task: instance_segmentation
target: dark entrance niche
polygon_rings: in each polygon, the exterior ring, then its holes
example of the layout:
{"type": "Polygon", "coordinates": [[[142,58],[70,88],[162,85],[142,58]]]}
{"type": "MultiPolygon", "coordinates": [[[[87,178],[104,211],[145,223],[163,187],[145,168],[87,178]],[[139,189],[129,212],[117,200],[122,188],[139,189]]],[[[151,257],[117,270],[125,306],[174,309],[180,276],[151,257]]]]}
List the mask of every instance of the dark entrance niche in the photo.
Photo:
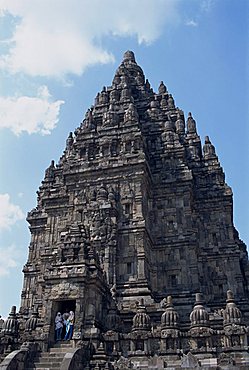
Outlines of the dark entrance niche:
{"type": "MultiPolygon", "coordinates": [[[[63,315],[66,311],[68,314],[71,310],[72,311],[75,313],[76,305],[76,300],[61,300],[59,301],[53,301],[52,305],[52,309],[51,316],[52,323],[51,327],[53,331],[53,338],[56,339],[54,338],[55,332],[55,318],[58,312],[59,312],[63,315]]],[[[63,328],[62,335],[62,339],[64,338],[65,334],[65,325],[63,328]]]]}

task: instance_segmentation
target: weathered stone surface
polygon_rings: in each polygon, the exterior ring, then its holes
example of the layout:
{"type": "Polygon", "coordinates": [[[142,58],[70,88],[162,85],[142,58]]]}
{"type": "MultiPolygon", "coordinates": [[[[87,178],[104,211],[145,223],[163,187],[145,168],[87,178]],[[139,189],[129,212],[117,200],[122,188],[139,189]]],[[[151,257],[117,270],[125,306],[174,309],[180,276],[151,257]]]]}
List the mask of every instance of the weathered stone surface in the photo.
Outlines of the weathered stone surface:
{"type": "MultiPolygon", "coordinates": [[[[207,135],[203,148],[197,130],[197,125],[190,112],[185,123],[184,114],[178,107],[162,81],[156,94],[138,65],[132,52],[128,50],[116,72],[111,86],[105,87],[97,94],[94,105],[87,112],[82,124],[67,138],[65,151],[57,164],[52,161],[39,188],[37,206],[27,215],[31,233],[28,260],[24,267],[24,281],[20,311],[18,315],[19,329],[18,338],[2,329],[0,347],[2,355],[17,348],[26,339],[35,342],[41,351],[46,351],[54,342],[54,317],[57,311],[69,308],[75,311],[74,344],[82,348],[90,343],[93,347],[88,369],[106,368],[129,369],[197,368],[203,365],[210,369],[230,365],[239,368],[247,365],[249,307],[248,302],[248,258],[246,249],[233,224],[233,204],[231,188],[225,183],[225,176],[212,143],[207,135]],[[38,307],[38,316],[32,317],[33,307],[38,307]],[[224,300],[228,289],[227,305],[224,300]]],[[[79,351],[72,361],[76,369],[80,356],[79,351]]]]}

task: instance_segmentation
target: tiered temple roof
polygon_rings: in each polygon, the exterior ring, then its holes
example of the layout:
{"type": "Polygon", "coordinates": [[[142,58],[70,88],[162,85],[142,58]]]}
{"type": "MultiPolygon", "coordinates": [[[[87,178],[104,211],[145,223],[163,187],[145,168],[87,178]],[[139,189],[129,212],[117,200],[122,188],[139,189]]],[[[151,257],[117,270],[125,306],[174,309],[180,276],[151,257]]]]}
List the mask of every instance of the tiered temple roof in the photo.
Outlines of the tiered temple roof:
{"type": "Polygon", "coordinates": [[[1,333],[2,358],[10,349],[18,349],[23,342],[32,343],[41,354],[54,344],[54,319],[56,312],[68,309],[75,311],[75,320],[73,342],[84,352],[77,352],[72,361],[80,361],[80,353],[89,359],[86,369],[127,369],[136,366],[151,369],[174,368],[193,367],[208,364],[210,369],[235,364],[237,369],[242,369],[242,363],[249,365],[247,354],[247,337],[249,318],[248,291],[248,258],[245,244],[241,241],[233,224],[233,204],[231,188],[225,183],[225,176],[214,147],[207,135],[203,146],[192,113],[185,119],[183,111],[179,108],[163,82],[159,84],[158,93],[154,92],[131,51],[127,51],[116,72],[111,86],[105,87],[97,95],[93,106],[88,110],[82,123],[67,139],[65,150],[58,163],[52,161],[39,188],[37,206],[28,214],[31,236],[28,259],[25,265],[21,307],[17,316],[13,309],[1,333]]]}

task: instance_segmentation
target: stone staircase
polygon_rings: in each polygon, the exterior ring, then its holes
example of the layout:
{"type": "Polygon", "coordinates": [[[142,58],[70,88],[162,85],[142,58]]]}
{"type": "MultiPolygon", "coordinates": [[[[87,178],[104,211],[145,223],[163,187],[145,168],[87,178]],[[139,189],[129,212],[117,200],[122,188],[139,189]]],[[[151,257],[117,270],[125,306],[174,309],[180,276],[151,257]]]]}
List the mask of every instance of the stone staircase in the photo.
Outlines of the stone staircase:
{"type": "Polygon", "coordinates": [[[51,347],[48,352],[43,352],[37,355],[37,356],[34,361],[34,364],[25,370],[59,370],[64,357],[66,353],[71,352],[74,350],[72,346],[72,343],[68,342],[60,342],[51,347]]]}

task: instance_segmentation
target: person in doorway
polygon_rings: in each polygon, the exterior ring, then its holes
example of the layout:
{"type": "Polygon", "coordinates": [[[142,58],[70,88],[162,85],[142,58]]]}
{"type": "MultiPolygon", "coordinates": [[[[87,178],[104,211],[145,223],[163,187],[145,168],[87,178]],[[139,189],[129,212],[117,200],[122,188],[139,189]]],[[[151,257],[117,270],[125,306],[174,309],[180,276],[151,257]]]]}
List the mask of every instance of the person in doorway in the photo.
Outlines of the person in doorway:
{"type": "Polygon", "coordinates": [[[65,311],[62,316],[63,316],[63,327],[62,334],[62,338],[64,338],[66,334],[66,328],[67,320],[69,316],[69,311],[67,307],[65,310],[65,311]]]}
{"type": "Polygon", "coordinates": [[[74,324],[74,312],[72,311],[70,311],[68,319],[66,321],[66,334],[64,338],[64,340],[70,340],[72,339],[74,324]]]}
{"type": "Polygon", "coordinates": [[[61,340],[63,325],[63,320],[62,316],[60,312],[58,312],[55,318],[55,339],[56,341],[60,341],[61,340]]]}

